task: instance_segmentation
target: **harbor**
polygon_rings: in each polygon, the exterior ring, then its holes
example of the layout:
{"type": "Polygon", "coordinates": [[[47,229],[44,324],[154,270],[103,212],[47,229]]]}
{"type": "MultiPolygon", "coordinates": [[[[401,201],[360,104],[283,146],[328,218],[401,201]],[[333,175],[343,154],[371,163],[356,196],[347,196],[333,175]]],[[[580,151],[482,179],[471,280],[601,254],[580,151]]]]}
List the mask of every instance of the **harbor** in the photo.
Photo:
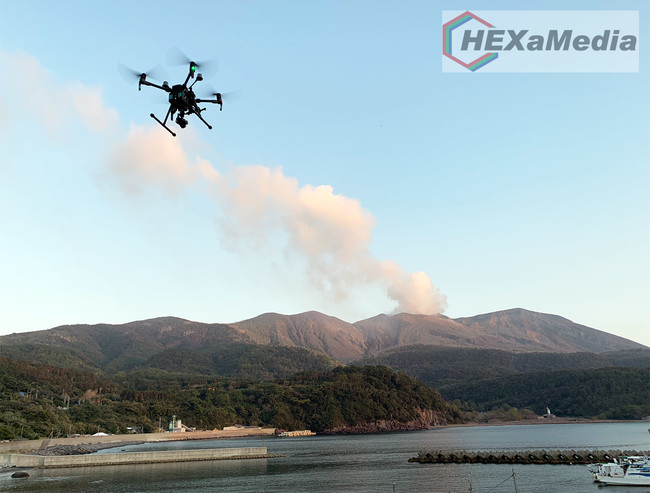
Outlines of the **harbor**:
{"type": "MultiPolygon", "coordinates": [[[[239,460],[220,460],[66,468],[24,468],[30,477],[23,480],[10,478],[17,469],[0,470],[0,490],[15,493],[85,493],[89,491],[159,493],[226,491],[230,493],[307,491],[311,493],[352,492],[359,493],[392,492],[394,483],[396,493],[437,492],[467,492],[470,480],[475,492],[489,490],[510,477],[514,468],[519,491],[530,493],[569,491],[573,493],[593,493],[599,489],[588,466],[555,464],[524,465],[510,464],[421,464],[407,461],[419,451],[492,451],[504,453],[508,451],[570,450],[641,451],[650,449],[648,422],[626,423],[587,423],[508,426],[448,427],[419,431],[356,435],[324,435],[289,438],[255,437],[205,440],[149,442],[100,451],[96,455],[118,452],[153,452],[267,446],[270,453],[285,455],[279,459],[239,460]]],[[[617,486],[616,493],[637,493],[644,488],[617,486]]],[[[511,479],[507,487],[491,491],[513,492],[511,479]]]]}

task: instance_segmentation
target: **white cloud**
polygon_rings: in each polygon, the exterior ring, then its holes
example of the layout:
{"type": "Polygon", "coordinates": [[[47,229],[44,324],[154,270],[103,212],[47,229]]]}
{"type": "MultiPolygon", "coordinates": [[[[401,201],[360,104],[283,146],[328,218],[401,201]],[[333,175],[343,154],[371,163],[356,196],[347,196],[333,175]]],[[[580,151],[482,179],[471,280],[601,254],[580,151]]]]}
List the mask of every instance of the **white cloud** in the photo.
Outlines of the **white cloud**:
{"type": "Polygon", "coordinates": [[[0,50],[0,64],[10,68],[21,77],[3,77],[1,103],[4,114],[22,114],[26,112],[34,116],[43,129],[55,135],[66,125],[81,121],[87,129],[96,132],[106,132],[118,123],[118,114],[116,110],[105,105],[103,101],[101,88],[87,86],[80,84],[56,84],[48,72],[35,57],[21,52],[10,53],[0,50]],[[25,97],[16,97],[16,95],[25,95],[25,97]]]}

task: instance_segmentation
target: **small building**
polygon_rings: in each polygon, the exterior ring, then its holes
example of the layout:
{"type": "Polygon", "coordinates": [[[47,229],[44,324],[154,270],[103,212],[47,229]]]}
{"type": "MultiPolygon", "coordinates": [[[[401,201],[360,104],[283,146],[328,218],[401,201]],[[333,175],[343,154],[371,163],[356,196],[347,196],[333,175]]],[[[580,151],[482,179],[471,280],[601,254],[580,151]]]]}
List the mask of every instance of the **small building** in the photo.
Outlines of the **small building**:
{"type": "Polygon", "coordinates": [[[169,426],[169,432],[175,433],[182,432],[192,432],[196,429],[183,425],[180,419],[177,420],[175,415],[174,415],[171,420],[169,426]]]}

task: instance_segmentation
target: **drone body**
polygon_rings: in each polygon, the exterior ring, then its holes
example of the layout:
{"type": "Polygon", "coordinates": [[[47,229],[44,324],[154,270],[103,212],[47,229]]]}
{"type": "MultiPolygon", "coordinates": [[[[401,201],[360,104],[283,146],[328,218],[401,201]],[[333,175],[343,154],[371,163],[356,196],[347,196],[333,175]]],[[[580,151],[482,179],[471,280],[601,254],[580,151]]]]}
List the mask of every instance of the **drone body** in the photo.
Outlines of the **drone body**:
{"type": "Polygon", "coordinates": [[[152,113],[149,115],[154,119],[175,137],[176,135],[167,125],[168,120],[175,121],[181,128],[185,128],[188,122],[185,116],[195,114],[210,130],[213,127],[205,121],[201,114],[206,108],[200,108],[198,104],[205,103],[219,104],[222,111],[223,103],[221,93],[213,93],[214,99],[203,99],[197,98],[193,90],[195,84],[203,80],[202,74],[197,72],[198,65],[193,61],[189,61],[189,72],[184,82],[170,87],[166,80],[161,86],[147,80],[147,73],[142,73],[138,75],[139,79],[138,88],[140,91],[142,85],[153,87],[164,91],[168,93],[169,108],[165,117],[162,121],[152,113]],[[189,86],[188,85],[191,79],[195,79],[189,86]]]}

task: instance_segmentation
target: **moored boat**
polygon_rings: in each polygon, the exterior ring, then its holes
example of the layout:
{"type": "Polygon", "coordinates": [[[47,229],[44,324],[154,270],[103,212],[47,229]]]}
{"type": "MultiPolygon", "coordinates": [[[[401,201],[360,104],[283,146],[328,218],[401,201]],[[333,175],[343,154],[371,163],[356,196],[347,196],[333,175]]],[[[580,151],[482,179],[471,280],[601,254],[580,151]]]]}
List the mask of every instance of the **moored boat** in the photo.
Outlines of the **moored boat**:
{"type": "Polygon", "coordinates": [[[650,486],[650,459],[646,456],[631,456],[624,457],[611,463],[599,464],[593,476],[595,481],[602,484],[611,485],[638,486],[650,486]]]}

